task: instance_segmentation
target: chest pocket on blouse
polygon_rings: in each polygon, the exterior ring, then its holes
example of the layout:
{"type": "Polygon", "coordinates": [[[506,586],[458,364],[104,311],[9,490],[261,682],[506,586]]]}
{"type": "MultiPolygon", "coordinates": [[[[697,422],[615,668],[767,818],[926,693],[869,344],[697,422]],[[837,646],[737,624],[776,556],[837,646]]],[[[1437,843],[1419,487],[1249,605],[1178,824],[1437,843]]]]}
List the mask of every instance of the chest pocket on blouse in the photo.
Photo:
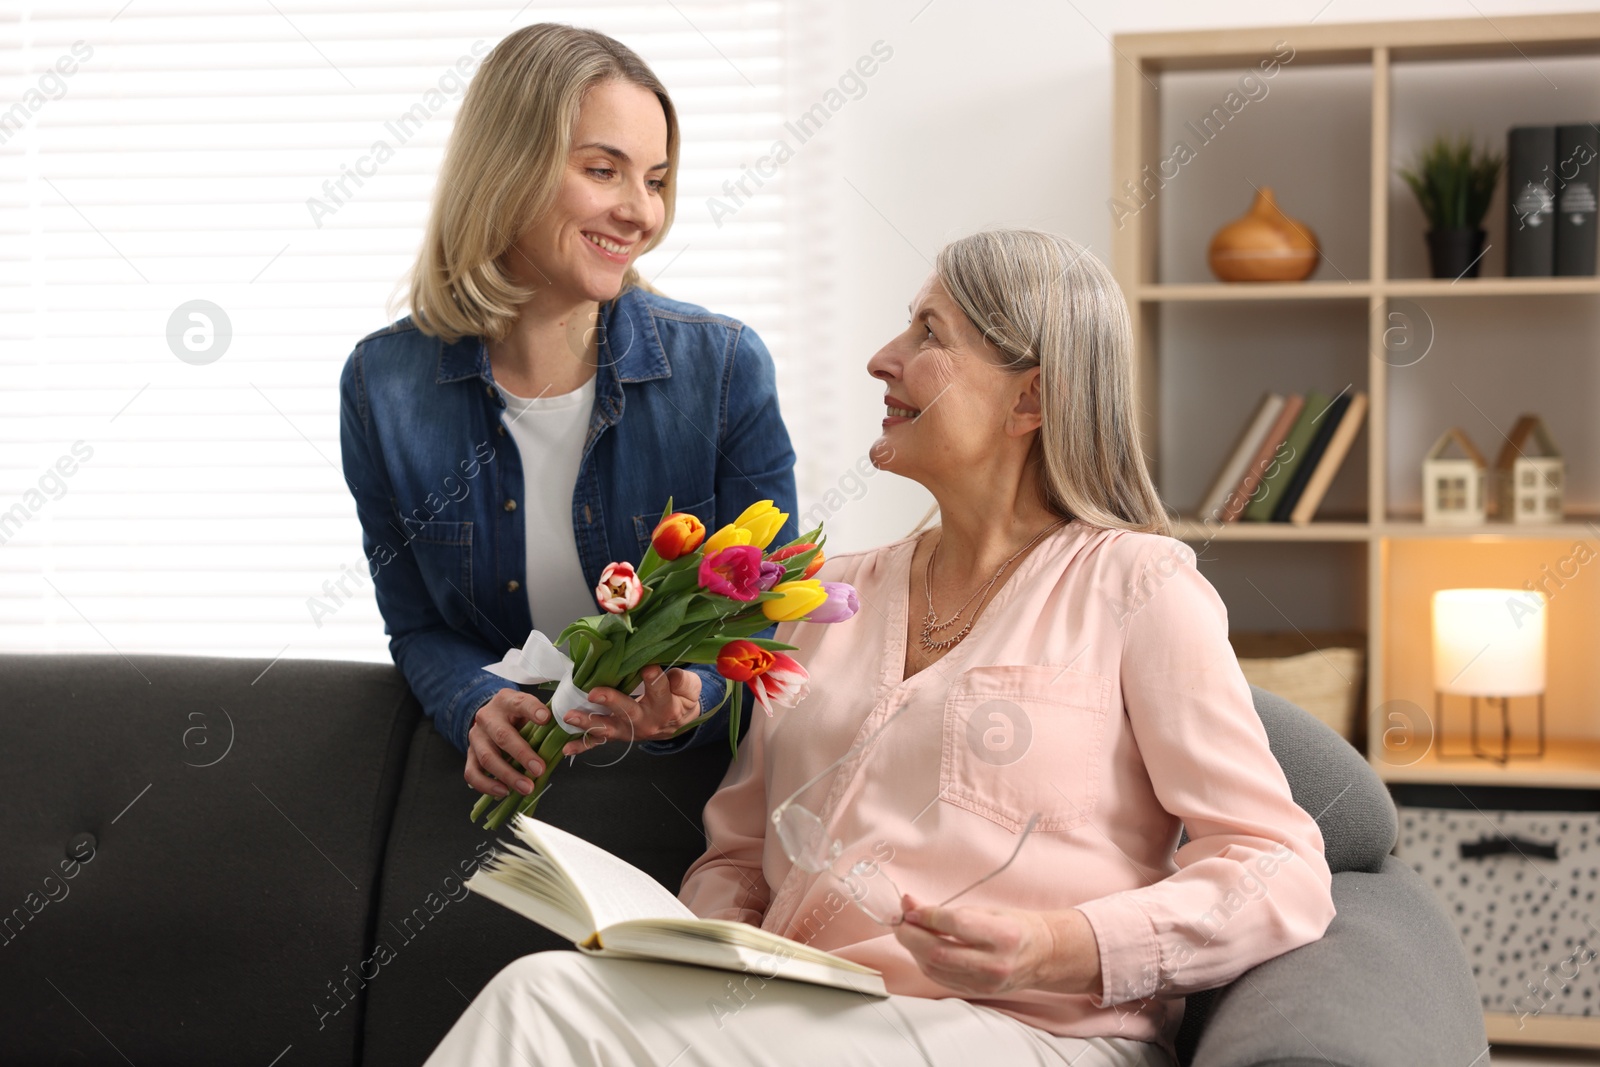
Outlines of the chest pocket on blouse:
{"type": "Polygon", "coordinates": [[[1041,814],[1037,831],[1063,831],[1085,824],[1096,808],[1100,787],[1100,751],[1109,712],[1111,681],[1103,676],[1050,665],[977,666],[962,672],[950,689],[944,708],[940,781],[942,799],[1018,833],[1034,811],[1041,814]]]}
{"type": "Polygon", "coordinates": [[[472,522],[430,521],[417,525],[410,546],[431,599],[448,625],[457,630],[469,629],[473,607],[470,598],[472,594],[472,522]]]}

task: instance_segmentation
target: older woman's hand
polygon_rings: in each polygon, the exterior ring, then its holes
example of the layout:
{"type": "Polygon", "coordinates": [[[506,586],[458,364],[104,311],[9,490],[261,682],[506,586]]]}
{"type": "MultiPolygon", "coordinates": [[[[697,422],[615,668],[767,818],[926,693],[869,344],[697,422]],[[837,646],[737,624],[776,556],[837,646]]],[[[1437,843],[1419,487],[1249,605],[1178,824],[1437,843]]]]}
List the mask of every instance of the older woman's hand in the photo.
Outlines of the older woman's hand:
{"type": "Polygon", "coordinates": [[[589,693],[589,700],[606,708],[607,714],[571,713],[569,728],[581,728],[584,734],[563,747],[563,755],[574,755],[611,740],[638,741],[670,738],[700,716],[701,677],[696,673],[678,668],[664,671],[656,664],[642,670],[643,691],[637,700],[613,688],[600,686],[589,693]]]}
{"type": "Polygon", "coordinates": [[[1022,909],[981,907],[940,907],[921,905],[907,893],[903,898],[904,922],[894,927],[895,938],[910,951],[921,970],[934,981],[960,993],[982,996],[1035,988],[1061,992],[1102,994],[1098,946],[1086,917],[1075,909],[1048,913],[1022,909]]]}

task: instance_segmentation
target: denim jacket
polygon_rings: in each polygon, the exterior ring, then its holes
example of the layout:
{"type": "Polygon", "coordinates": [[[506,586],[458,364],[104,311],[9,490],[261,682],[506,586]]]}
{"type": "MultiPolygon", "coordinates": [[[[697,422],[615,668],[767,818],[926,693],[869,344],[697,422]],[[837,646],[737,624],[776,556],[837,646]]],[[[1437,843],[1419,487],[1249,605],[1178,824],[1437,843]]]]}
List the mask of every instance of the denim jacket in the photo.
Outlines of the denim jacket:
{"type": "MultiPolygon", "coordinates": [[[[524,465],[503,421],[504,400],[495,386],[486,345],[478,336],[448,344],[422,333],[408,317],[359,341],[340,378],[342,467],[362,526],[364,549],[394,661],[437,729],[464,753],[474,714],[497,690],[516,686],[481,669],[524,643],[533,627],[525,583],[524,465]]],[[[750,504],[768,498],[789,515],[776,543],[798,537],[792,447],[779,410],[772,359],[756,333],[738,321],[632,287],[602,307],[595,398],[573,499],[573,526],[584,579],[593,588],[607,562],[640,560],[669,496],[675,510],[692,513],[711,531],[731,521],[750,504]]],[[[673,751],[726,738],[726,711],[679,738],[643,744],[651,752],[673,751]]],[[[722,699],[725,684],[712,666],[695,666],[702,679],[702,715],[722,699]]]]}

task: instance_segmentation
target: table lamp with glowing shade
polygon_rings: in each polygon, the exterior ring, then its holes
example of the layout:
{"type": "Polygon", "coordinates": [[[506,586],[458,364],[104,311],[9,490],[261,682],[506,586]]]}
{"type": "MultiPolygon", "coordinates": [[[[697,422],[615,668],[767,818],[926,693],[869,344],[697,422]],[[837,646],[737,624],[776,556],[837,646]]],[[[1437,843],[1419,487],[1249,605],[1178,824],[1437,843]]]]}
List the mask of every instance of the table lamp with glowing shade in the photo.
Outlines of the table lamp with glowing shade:
{"type": "Polygon", "coordinates": [[[1485,758],[1504,765],[1510,757],[1540,758],[1545,750],[1544,694],[1546,683],[1546,600],[1539,592],[1514,589],[1464,588],[1435,591],[1432,598],[1433,672],[1439,759],[1485,758]],[[1446,695],[1462,695],[1471,698],[1471,753],[1447,753],[1444,748],[1443,709],[1446,695]],[[1511,752],[1509,700],[1525,696],[1536,696],[1538,712],[1537,747],[1531,751],[1511,752]],[[1478,709],[1480,697],[1499,705],[1501,742],[1498,753],[1479,748],[1478,709]]]}

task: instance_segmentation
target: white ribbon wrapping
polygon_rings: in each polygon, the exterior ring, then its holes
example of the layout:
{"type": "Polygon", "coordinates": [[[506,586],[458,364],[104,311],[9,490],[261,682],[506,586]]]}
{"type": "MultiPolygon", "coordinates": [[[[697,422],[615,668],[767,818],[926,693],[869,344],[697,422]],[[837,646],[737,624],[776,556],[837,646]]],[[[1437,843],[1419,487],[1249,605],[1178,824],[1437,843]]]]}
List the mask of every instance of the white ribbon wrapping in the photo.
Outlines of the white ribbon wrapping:
{"type": "Polygon", "coordinates": [[[549,704],[553,713],[574,732],[582,732],[584,728],[566,717],[569,712],[577,711],[607,715],[607,709],[588,700],[584,691],[573,683],[573,662],[552,643],[541,631],[533,630],[522,648],[509,650],[500,662],[485,666],[483,670],[520,684],[532,684],[555,681],[559,684],[549,704]]]}

